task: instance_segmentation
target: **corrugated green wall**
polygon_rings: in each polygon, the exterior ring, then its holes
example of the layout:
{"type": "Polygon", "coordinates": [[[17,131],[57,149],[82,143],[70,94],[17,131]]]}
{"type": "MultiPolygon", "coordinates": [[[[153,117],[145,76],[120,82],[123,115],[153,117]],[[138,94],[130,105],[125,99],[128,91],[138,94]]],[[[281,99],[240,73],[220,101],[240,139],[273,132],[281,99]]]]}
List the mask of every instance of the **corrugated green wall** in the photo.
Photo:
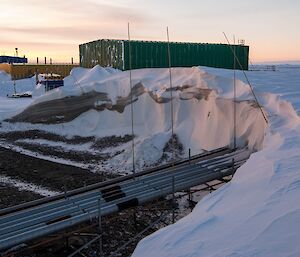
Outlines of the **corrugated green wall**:
{"type": "MultiPolygon", "coordinates": [[[[233,54],[229,45],[221,44],[184,43],[171,42],[170,45],[171,63],[172,67],[208,66],[213,67],[232,69],[234,68],[234,61],[233,54]]],[[[123,70],[129,70],[129,42],[126,40],[99,40],[80,45],[80,65],[83,67],[92,67],[97,64],[104,66],[111,66],[123,70]]],[[[168,67],[168,47],[166,42],[138,41],[130,41],[131,51],[131,55],[132,69],[145,68],[161,68],[168,67]]],[[[232,45],[241,64],[241,68],[237,62],[236,65],[236,69],[248,69],[249,46],[232,45]]]]}
{"type": "Polygon", "coordinates": [[[109,66],[120,69],[123,69],[123,41],[119,40],[109,40],[103,39],[105,40],[99,40],[90,42],[85,44],[79,45],[80,61],[80,66],[82,67],[91,68],[98,64],[103,67],[109,66]]]}

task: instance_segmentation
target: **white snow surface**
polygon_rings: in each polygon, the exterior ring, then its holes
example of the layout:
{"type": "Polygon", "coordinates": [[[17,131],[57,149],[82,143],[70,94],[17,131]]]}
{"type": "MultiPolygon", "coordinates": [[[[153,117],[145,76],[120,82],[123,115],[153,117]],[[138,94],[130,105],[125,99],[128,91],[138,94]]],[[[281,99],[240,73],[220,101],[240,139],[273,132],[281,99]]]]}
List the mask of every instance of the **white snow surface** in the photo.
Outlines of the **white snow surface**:
{"type": "MultiPolygon", "coordinates": [[[[206,197],[198,203],[193,212],[172,225],[168,226],[145,238],[139,243],[132,256],[137,257],[159,256],[164,257],[194,257],[198,256],[213,257],[295,257],[300,256],[300,203],[299,199],[300,191],[300,120],[299,116],[300,110],[300,67],[281,66],[277,72],[246,72],[253,83],[255,90],[269,117],[269,127],[264,141],[262,150],[251,155],[250,159],[241,167],[237,171],[232,181],[206,197]]],[[[232,71],[208,68],[202,68],[208,72],[225,77],[232,77],[232,71]]],[[[244,79],[242,73],[238,71],[237,75],[240,79],[244,79]]]]}

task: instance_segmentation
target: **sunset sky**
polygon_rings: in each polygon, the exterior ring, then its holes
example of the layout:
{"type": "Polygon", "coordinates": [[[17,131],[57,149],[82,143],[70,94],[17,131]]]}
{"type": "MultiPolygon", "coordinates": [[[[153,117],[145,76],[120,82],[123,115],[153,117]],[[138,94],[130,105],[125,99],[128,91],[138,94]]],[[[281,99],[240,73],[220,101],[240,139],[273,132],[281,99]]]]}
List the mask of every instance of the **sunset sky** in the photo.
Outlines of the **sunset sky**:
{"type": "Polygon", "coordinates": [[[300,35],[299,31],[300,19],[300,0],[253,0],[249,1],[235,0],[188,0],[184,1],[174,0],[153,0],[149,1],[135,0],[22,0],[0,0],[0,13],[1,17],[0,30],[0,54],[13,55],[15,46],[19,48],[19,54],[28,56],[30,61],[35,61],[37,56],[41,58],[45,56],[52,58],[54,62],[69,62],[72,56],[78,62],[78,44],[102,38],[127,39],[127,22],[131,23],[131,38],[139,40],[166,40],[166,26],[169,26],[171,41],[180,41],[225,43],[223,31],[232,39],[234,34],[237,38],[244,39],[250,47],[250,57],[252,62],[271,61],[300,61],[300,35]]]}

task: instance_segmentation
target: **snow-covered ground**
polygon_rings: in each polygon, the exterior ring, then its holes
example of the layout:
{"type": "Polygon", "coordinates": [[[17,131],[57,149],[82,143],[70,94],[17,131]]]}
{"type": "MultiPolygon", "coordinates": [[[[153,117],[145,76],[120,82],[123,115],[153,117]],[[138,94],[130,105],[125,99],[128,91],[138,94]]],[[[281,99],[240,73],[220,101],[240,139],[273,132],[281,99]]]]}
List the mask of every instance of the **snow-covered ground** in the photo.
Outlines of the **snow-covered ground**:
{"type": "MultiPolygon", "coordinates": [[[[91,104],[86,102],[90,107],[81,112],[76,109],[76,118],[64,122],[43,124],[42,120],[50,117],[47,112],[33,124],[27,122],[2,122],[0,132],[35,130],[40,130],[61,135],[70,138],[76,136],[101,138],[111,136],[122,136],[131,134],[131,117],[129,72],[122,72],[112,69],[96,66],[92,69],[76,68],[72,70],[71,75],[65,79],[65,86],[45,93],[39,86],[32,88],[33,98],[28,102],[29,108],[19,115],[17,120],[22,121],[22,117],[29,117],[34,114],[41,115],[43,104],[48,103],[47,108],[54,110],[56,104],[51,105],[52,101],[58,100],[67,97],[73,101],[70,105],[78,107],[80,96],[95,92],[105,95],[104,100],[97,100],[91,104]]],[[[174,132],[183,148],[182,157],[186,157],[190,148],[192,154],[225,146],[231,145],[233,141],[233,113],[232,92],[233,82],[232,78],[226,78],[209,73],[202,68],[172,68],[173,99],[174,109],[174,132]]],[[[164,149],[171,137],[171,111],[169,73],[168,69],[142,69],[132,71],[134,123],[136,166],[139,170],[144,168],[142,167],[156,164],[164,154],[164,149]]],[[[266,126],[258,108],[256,108],[248,86],[238,80],[237,82],[238,112],[237,141],[239,146],[247,145],[252,149],[256,150],[261,149],[266,126]]],[[[126,147],[118,154],[105,163],[97,164],[103,169],[117,169],[121,166],[124,171],[130,171],[132,167],[132,147],[126,147]]],[[[59,115],[61,119],[70,114],[66,112],[59,115]]],[[[16,98],[15,102],[19,104],[21,109],[25,107],[16,98]]],[[[78,149],[93,150],[77,145],[78,149]]],[[[2,93],[3,102],[8,101],[2,93]]],[[[64,148],[69,151],[74,146],[64,148]]],[[[4,117],[13,115],[5,113],[4,117]]],[[[14,111],[20,113],[20,108],[14,111]]],[[[58,108],[59,112],[63,108],[58,108]]],[[[36,139],[33,143],[37,143],[36,139]]]]}
{"type": "MultiPolygon", "coordinates": [[[[268,114],[269,120],[269,126],[262,150],[251,155],[250,159],[237,171],[232,181],[216,191],[208,195],[198,203],[192,213],[172,225],[160,230],[142,240],[138,245],[133,255],[134,257],[143,256],[166,256],[179,257],[188,256],[223,257],[253,257],[293,257],[300,256],[300,203],[299,199],[300,191],[300,121],[299,117],[300,111],[300,67],[282,65],[275,72],[265,71],[246,72],[258,93],[258,97],[268,114]]],[[[225,77],[232,77],[232,71],[208,68],[202,68],[209,73],[225,77]]],[[[240,71],[236,75],[242,80],[246,80],[240,71]]]]}

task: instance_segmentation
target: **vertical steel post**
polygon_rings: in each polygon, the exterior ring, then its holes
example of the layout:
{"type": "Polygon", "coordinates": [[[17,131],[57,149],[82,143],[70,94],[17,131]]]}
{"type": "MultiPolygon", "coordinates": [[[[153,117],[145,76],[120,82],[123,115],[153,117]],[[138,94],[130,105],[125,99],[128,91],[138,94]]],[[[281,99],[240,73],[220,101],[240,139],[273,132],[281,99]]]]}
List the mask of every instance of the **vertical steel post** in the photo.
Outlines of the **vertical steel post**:
{"type": "Polygon", "coordinates": [[[65,184],[64,185],[64,198],[67,199],[67,188],[65,184]]]}
{"type": "Polygon", "coordinates": [[[102,243],[102,225],[101,208],[101,201],[100,196],[99,194],[98,205],[98,222],[99,238],[99,257],[102,257],[103,256],[102,243]]]}
{"type": "Polygon", "coordinates": [[[191,149],[189,147],[189,164],[191,164],[191,149]]]}
{"type": "Polygon", "coordinates": [[[169,71],[170,89],[170,95],[171,101],[170,99],[171,107],[171,130],[172,154],[172,162],[174,166],[175,158],[174,139],[174,126],[173,109],[173,93],[172,80],[171,63],[170,48],[169,35],[169,31],[167,26],[167,37],[168,55],[168,63],[169,71]]]}
{"type": "Polygon", "coordinates": [[[35,72],[36,86],[39,82],[38,75],[38,68],[35,68],[35,72]]]}
{"type": "Polygon", "coordinates": [[[172,176],[172,222],[174,225],[175,221],[175,178],[176,177],[172,176]]]}
{"type": "Polygon", "coordinates": [[[14,89],[14,93],[16,96],[16,82],[15,77],[13,83],[14,89]]]}
{"type": "Polygon", "coordinates": [[[191,192],[191,188],[190,187],[188,191],[188,195],[189,205],[192,212],[192,205],[193,197],[191,196],[193,196],[191,192]]]}
{"type": "Polygon", "coordinates": [[[134,119],[133,110],[133,100],[132,75],[132,71],[131,52],[131,47],[130,30],[130,26],[128,21],[128,37],[129,55],[129,72],[130,88],[130,92],[131,110],[131,120],[132,138],[132,167],[134,176],[135,178],[135,161],[134,144],[134,124],[133,117],[134,119]]]}
{"type": "Polygon", "coordinates": [[[227,42],[229,47],[233,54],[241,70],[242,71],[245,78],[248,84],[252,94],[259,108],[264,119],[266,123],[267,124],[268,124],[268,120],[257,98],[251,83],[250,82],[248,77],[245,72],[241,63],[240,62],[231,46],[229,41],[224,31],[223,33],[225,38],[227,42]]]}
{"type": "Polygon", "coordinates": [[[233,123],[234,127],[233,126],[234,133],[234,141],[233,148],[236,149],[236,118],[236,87],[236,60],[235,55],[236,57],[235,48],[236,50],[235,43],[235,36],[233,36],[234,48],[233,57],[234,61],[234,65],[233,80],[234,91],[233,104],[234,114],[233,112],[234,118],[233,116],[234,122],[233,120],[234,124],[233,123]]]}

